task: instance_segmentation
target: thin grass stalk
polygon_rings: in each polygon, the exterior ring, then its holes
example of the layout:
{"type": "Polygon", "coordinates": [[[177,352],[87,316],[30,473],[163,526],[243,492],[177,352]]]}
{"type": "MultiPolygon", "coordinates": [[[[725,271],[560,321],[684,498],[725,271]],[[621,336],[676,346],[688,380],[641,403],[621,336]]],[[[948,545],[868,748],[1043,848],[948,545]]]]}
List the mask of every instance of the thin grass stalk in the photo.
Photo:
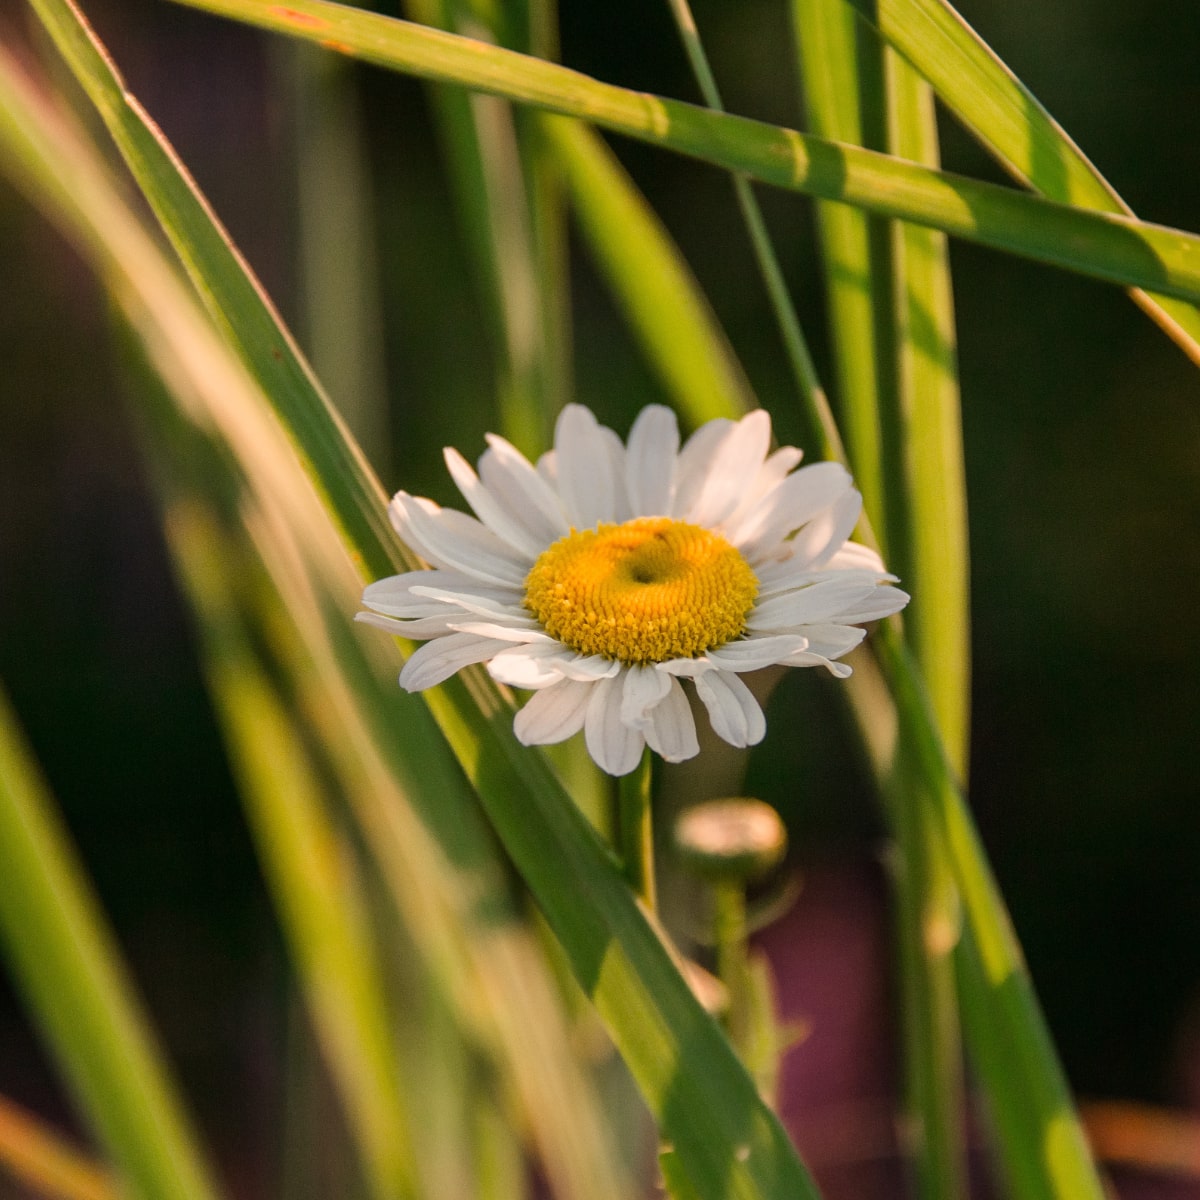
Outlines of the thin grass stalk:
{"type": "Polygon", "coordinates": [[[0,859],[5,865],[0,895],[0,935],[13,976],[80,1109],[117,1172],[119,1188],[146,1200],[215,1200],[219,1192],[171,1080],[161,1054],[67,832],[38,773],[5,694],[0,691],[0,859]]]}
{"type": "MultiPolygon", "coordinates": [[[[905,241],[905,226],[883,229],[865,215],[835,204],[818,206],[826,258],[831,317],[853,466],[855,445],[877,456],[864,490],[874,530],[884,539],[886,559],[923,602],[939,613],[938,590],[926,597],[907,569],[914,559],[909,477],[910,407],[929,403],[913,389],[912,308],[929,300],[930,271],[914,282],[909,256],[922,245],[915,236],[934,237],[929,231],[915,229],[913,242],[905,241]],[[867,490],[872,481],[882,490],[872,505],[867,490]]],[[[893,877],[906,1119],[901,1129],[918,1194],[928,1200],[953,1200],[965,1187],[962,1078],[954,986],[945,906],[955,904],[954,890],[920,820],[921,779],[905,758],[903,744],[894,743],[874,762],[896,840],[897,857],[893,877]]],[[[816,132],[855,143],[890,136],[892,152],[917,159],[911,108],[896,109],[896,86],[882,75],[881,47],[840,0],[793,4],[809,118],[816,132]]],[[[941,477],[921,481],[928,492],[939,493],[946,481],[941,477]]]]}
{"type": "MultiPolygon", "coordinates": [[[[736,173],[731,178],[739,207],[794,379],[799,397],[803,444],[822,459],[845,460],[845,451],[824,390],[818,375],[760,207],[748,178],[736,173]]],[[[715,111],[725,111],[722,99],[687,0],[667,0],[699,88],[706,104],[715,111]]]]}
{"type": "MultiPolygon", "coordinates": [[[[837,397],[848,461],[864,500],[864,510],[887,558],[891,547],[885,507],[885,479],[883,397],[885,362],[880,340],[880,313],[885,310],[885,264],[879,261],[881,247],[870,216],[864,211],[838,203],[817,202],[816,214],[823,261],[837,397]]],[[[793,0],[790,9],[797,46],[796,54],[808,124],[813,133],[828,140],[860,146],[867,145],[866,83],[860,76],[860,47],[855,17],[840,0],[793,0]]]]}
{"type": "MultiPolygon", "coordinates": [[[[958,778],[965,783],[968,765],[970,668],[969,551],[953,300],[946,238],[936,231],[898,222],[893,227],[901,443],[898,449],[902,486],[895,496],[895,506],[903,511],[903,536],[889,561],[915,596],[905,614],[905,631],[928,687],[946,749],[958,778]]],[[[898,156],[936,166],[939,157],[932,91],[903,59],[888,50],[886,60],[890,110],[890,149],[898,156]]]]}
{"type": "MultiPolygon", "coordinates": [[[[934,87],[939,97],[1013,177],[1048,198],[1100,211],[1133,215],[1130,207],[1016,76],[945,0],[848,0],[934,87]]],[[[1193,305],[1168,297],[1151,295],[1135,287],[1130,296],[1194,362],[1200,365],[1200,312],[1193,305]]]]}

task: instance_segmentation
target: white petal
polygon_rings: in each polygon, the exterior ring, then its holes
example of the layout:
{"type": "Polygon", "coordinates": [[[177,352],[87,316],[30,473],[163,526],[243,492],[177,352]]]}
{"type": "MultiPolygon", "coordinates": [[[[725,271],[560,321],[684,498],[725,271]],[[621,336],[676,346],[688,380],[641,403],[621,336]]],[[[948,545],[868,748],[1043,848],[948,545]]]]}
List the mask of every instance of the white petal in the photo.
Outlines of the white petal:
{"type": "Polygon", "coordinates": [[[807,524],[792,541],[792,555],[797,563],[806,562],[815,569],[823,566],[846,542],[857,523],[862,507],[862,496],[853,489],[841,495],[834,504],[807,524]]]}
{"type": "Polygon", "coordinates": [[[547,485],[553,489],[556,498],[561,506],[561,499],[558,492],[558,460],[554,449],[550,449],[542,454],[536,462],[536,473],[547,485]]]}
{"type": "Polygon", "coordinates": [[[393,499],[390,510],[399,533],[420,555],[435,566],[461,571],[474,579],[494,584],[522,585],[531,564],[478,521],[456,510],[442,509],[431,501],[399,492],[393,499]]]}
{"type": "Polygon", "coordinates": [[[677,680],[665,675],[671,685],[666,696],[648,714],[649,720],[643,731],[648,745],[667,762],[679,762],[693,757],[700,751],[692,712],[682,688],[677,680]]]}
{"type": "Polygon", "coordinates": [[[707,652],[706,657],[714,666],[726,671],[742,673],[757,670],[781,662],[791,654],[807,648],[808,640],[806,636],[787,634],[767,637],[752,637],[744,640],[731,642],[707,652]]]}
{"type": "Polygon", "coordinates": [[[843,619],[843,615],[877,602],[876,594],[893,590],[873,584],[847,584],[837,580],[815,584],[795,591],[776,595],[756,605],[746,619],[747,627],[752,630],[793,630],[808,623],[837,623],[852,624],[853,620],[843,619]]]}
{"type": "Polygon", "coordinates": [[[444,609],[448,607],[460,613],[472,613],[482,616],[506,620],[527,621],[531,619],[529,611],[523,607],[517,592],[509,591],[501,599],[468,591],[446,590],[438,586],[419,584],[411,588],[414,599],[425,599],[432,603],[439,603],[444,609]]]}
{"type": "Polygon", "coordinates": [[[718,669],[706,656],[698,656],[693,658],[684,658],[665,661],[657,664],[656,669],[673,676],[693,678],[701,674],[718,669]]]}
{"type": "Polygon", "coordinates": [[[561,666],[562,659],[571,653],[556,643],[535,642],[523,645],[512,646],[496,654],[487,664],[487,669],[494,679],[510,686],[533,690],[548,687],[562,680],[564,676],[561,666]]]}
{"type": "Polygon", "coordinates": [[[604,658],[598,655],[586,656],[572,654],[562,660],[561,670],[567,678],[588,682],[615,676],[621,669],[620,662],[604,658]]]}
{"type": "Polygon", "coordinates": [[[753,482],[764,463],[770,442],[771,422],[765,410],[760,409],[749,413],[728,430],[717,447],[709,463],[704,484],[682,519],[709,529],[719,524],[733,513],[745,496],[747,487],[753,482]]]}
{"type": "Polygon", "coordinates": [[[576,529],[591,529],[601,522],[612,522],[615,517],[615,494],[609,447],[593,414],[581,405],[569,404],[560,412],[555,431],[555,450],[557,461],[558,487],[568,521],[576,529]]]}
{"type": "Polygon", "coordinates": [[[789,559],[754,568],[759,582],[758,598],[760,602],[771,596],[824,582],[836,581],[864,586],[895,581],[895,577],[882,572],[854,567],[843,569],[831,569],[828,565],[818,570],[803,566],[798,566],[789,559]]]}
{"type": "Polygon", "coordinates": [[[460,492],[485,526],[507,543],[531,559],[536,559],[546,547],[546,542],[537,537],[500,502],[480,480],[476,473],[457,450],[447,447],[443,452],[446,465],[460,492]]]}
{"type": "Polygon", "coordinates": [[[536,692],[515,716],[513,729],[517,738],[524,745],[556,744],[572,736],[583,727],[594,685],[563,679],[555,685],[536,692]]]}
{"type": "Polygon", "coordinates": [[[776,487],[803,459],[803,452],[795,447],[785,446],[772,453],[763,464],[756,476],[743,490],[738,506],[724,524],[726,531],[736,529],[744,518],[759,501],[776,487]]]}
{"type": "Polygon", "coordinates": [[[866,629],[860,626],[851,626],[835,624],[805,625],[805,633],[808,643],[805,651],[826,660],[838,658],[858,646],[866,636],[866,629]]]}
{"type": "Polygon", "coordinates": [[[626,481],[632,514],[636,516],[665,516],[670,514],[674,487],[675,463],[679,445],[679,433],[675,414],[663,405],[649,405],[642,410],[630,431],[626,455],[626,481]]]}
{"type": "Polygon", "coordinates": [[[655,670],[653,666],[636,665],[629,668],[625,674],[620,711],[620,720],[627,725],[643,731],[648,722],[646,713],[665,698],[670,689],[670,677],[655,670]]]}
{"type": "Polygon", "coordinates": [[[384,630],[394,635],[416,640],[425,640],[442,636],[454,631],[450,623],[454,618],[454,612],[444,609],[441,615],[412,619],[400,619],[372,612],[357,613],[355,619],[384,630]]]}
{"type": "Polygon", "coordinates": [[[381,629],[390,634],[397,636],[406,636],[406,623],[401,620],[372,612],[359,612],[354,617],[355,621],[381,629]]]}
{"type": "Polygon", "coordinates": [[[400,676],[400,685],[410,692],[420,691],[440,683],[467,665],[483,661],[507,646],[506,642],[465,633],[454,633],[428,642],[416,650],[406,662],[400,676]]]}
{"type": "Polygon", "coordinates": [[[894,614],[904,608],[910,600],[910,596],[901,590],[890,586],[879,586],[874,590],[874,594],[865,598],[859,605],[849,608],[838,615],[838,623],[853,624],[881,619],[894,614]]]}
{"type": "Polygon", "coordinates": [[[726,418],[716,418],[705,423],[690,436],[679,453],[676,466],[675,491],[670,515],[685,519],[704,485],[712,458],[723,440],[735,424],[726,418]]]}
{"type": "Polygon", "coordinates": [[[736,674],[719,671],[711,671],[697,676],[694,682],[699,696],[707,708],[713,729],[724,740],[737,748],[759,744],[765,733],[765,719],[758,703],[748,688],[736,674]]]}
{"type": "Polygon", "coordinates": [[[591,689],[584,726],[587,747],[594,761],[608,774],[618,776],[628,774],[638,765],[644,746],[644,737],[640,732],[624,724],[621,720],[622,678],[619,674],[590,685],[581,685],[591,689]]]}
{"type": "Polygon", "coordinates": [[[501,604],[519,603],[523,592],[511,586],[485,584],[461,572],[445,570],[419,570],[375,581],[364,588],[363,601],[368,608],[394,616],[424,616],[440,610],[442,596],[467,597],[476,600],[501,604]],[[434,594],[422,594],[421,588],[429,588],[434,594]]]}
{"type": "Polygon", "coordinates": [[[626,471],[626,449],[619,436],[608,427],[599,426],[598,431],[604,444],[609,466],[609,473],[613,486],[613,504],[611,521],[622,523],[630,519],[634,514],[631,508],[625,483],[626,471]]]}
{"type": "Polygon", "coordinates": [[[486,438],[489,448],[479,460],[479,474],[484,484],[505,506],[510,514],[521,521],[545,547],[567,534],[569,527],[556,488],[520,454],[514,446],[498,435],[490,434],[486,438]]]}
{"type": "Polygon", "coordinates": [[[816,666],[824,666],[837,678],[848,678],[853,672],[851,667],[844,663],[833,661],[821,655],[812,652],[804,651],[791,657],[786,665],[799,667],[816,666]]]}
{"type": "Polygon", "coordinates": [[[451,623],[451,628],[459,632],[468,633],[508,643],[548,643],[556,646],[561,644],[545,633],[533,620],[524,625],[480,621],[458,620],[451,623]]]}
{"type": "Polygon", "coordinates": [[[879,555],[875,550],[856,542],[846,542],[824,563],[824,569],[858,569],[870,571],[883,578],[896,579],[888,574],[879,555]]]}
{"type": "Polygon", "coordinates": [[[851,487],[851,478],[843,466],[833,462],[823,462],[802,468],[781,481],[730,529],[730,540],[750,559],[769,554],[790,534],[832,507],[851,487]]]}

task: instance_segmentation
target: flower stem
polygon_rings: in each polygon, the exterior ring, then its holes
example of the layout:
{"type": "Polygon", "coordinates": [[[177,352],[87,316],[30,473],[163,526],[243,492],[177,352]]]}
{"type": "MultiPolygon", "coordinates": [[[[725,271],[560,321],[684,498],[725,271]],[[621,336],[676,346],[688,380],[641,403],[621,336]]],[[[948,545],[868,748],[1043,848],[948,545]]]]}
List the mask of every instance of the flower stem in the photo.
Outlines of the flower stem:
{"type": "Polygon", "coordinates": [[[645,748],[639,767],[619,780],[619,850],[628,882],[645,906],[652,912],[657,910],[651,796],[652,769],[650,749],[645,748]]]}

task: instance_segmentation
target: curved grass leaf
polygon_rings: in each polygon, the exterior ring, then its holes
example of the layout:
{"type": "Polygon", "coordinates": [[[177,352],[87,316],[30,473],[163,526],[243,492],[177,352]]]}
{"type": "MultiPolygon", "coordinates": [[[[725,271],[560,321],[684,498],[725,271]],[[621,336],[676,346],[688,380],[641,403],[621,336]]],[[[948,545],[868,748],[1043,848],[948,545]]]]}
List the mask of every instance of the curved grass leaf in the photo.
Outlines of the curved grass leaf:
{"type": "MultiPolygon", "coordinates": [[[[458,84],[592,122],[603,127],[780,187],[855,205],[877,214],[927,225],[966,240],[1115,283],[1139,287],[1200,303],[1200,236],[1114,214],[1087,211],[774,126],[603,83],[568,68],[444,32],[318,0],[293,0],[289,5],[268,5],[256,0],[178,0],[187,5],[322,44],[331,50],[418,76],[458,84]]],[[[29,0],[40,8],[53,0],[29,0]]]]}

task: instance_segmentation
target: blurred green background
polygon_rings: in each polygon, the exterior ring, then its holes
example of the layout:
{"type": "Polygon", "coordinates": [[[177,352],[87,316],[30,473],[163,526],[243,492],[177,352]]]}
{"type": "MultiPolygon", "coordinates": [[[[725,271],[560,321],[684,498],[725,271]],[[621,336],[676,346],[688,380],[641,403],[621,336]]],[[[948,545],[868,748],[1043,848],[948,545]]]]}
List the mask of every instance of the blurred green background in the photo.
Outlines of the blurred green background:
{"type": "MultiPolygon", "coordinates": [[[[974,650],[972,800],[1070,1078],[1080,1094],[1200,1107],[1200,785],[1194,763],[1200,732],[1200,374],[1120,291],[971,247],[953,246],[971,524],[974,650]]],[[[176,595],[122,396],[128,382],[99,292],[70,250],[5,184],[0,190],[0,668],[184,1079],[226,1161],[256,1172],[255,1147],[272,1121],[282,952],[198,673],[188,617],[176,595]]],[[[453,502],[439,447],[453,443],[473,458],[496,423],[492,346],[454,220],[422,86],[379,71],[347,67],[343,79],[361,109],[375,243],[364,279],[376,290],[383,411],[363,425],[385,484],[453,502]]],[[[309,320],[297,250],[296,49],[243,29],[144,0],[93,0],[86,10],[136,94],[174,143],[304,344],[309,320]]],[[[1135,7],[1110,0],[973,0],[960,8],[1145,219],[1200,230],[1200,19],[1184,0],[1135,7]]],[[[789,376],[725,177],[642,146],[613,142],[697,273],[782,441],[798,437],[789,376]]],[[[872,859],[881,835],[866,782],[834,720],[827,681],[794,671],[773,698],[766,756],[750,759],[750,786],[786,813],[800,863],[872,859]]],[[[803,128],[784,5],[764,0],[697,0],[694,11],[729,110],[803,128]]],[[[607,81],[697,99],[664,5],[561,5],[563,61],[607,81]]],[[[664,398],[586,260],[572,257],[577,396],[623,433],[638,407],[664,398]]],[[[759,191],[820,366],[824,367],[822,298],[807,201],[759,191]]],[[[0,980],[0,1092],[57,1115],[63,1102],[4,980],[0,980]]],[[[999,173],[964,133],[943,124],[946,167],[1000,181],[999,173]]],[[[0,37],[33,44],[18,4],[0,10],[0,37]]],[[[325,380],[339,402],[352,385],[336,372],[325,380]]]]}

